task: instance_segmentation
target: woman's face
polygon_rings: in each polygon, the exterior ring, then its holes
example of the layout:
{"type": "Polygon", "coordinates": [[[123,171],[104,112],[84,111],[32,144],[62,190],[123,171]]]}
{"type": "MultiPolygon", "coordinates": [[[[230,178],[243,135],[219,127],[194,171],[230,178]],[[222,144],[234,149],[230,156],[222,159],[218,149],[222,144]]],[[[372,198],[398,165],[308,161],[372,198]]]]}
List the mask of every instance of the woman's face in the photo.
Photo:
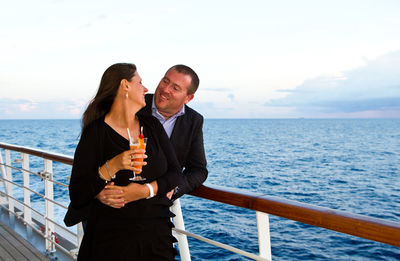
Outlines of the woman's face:
{"type": "Polygon", "coordinates": [[[142,85],[142,80],[138,73],[136,71],[134,76],[133,76],[129,82],[128,86],[129,86],[128,92],[128,96],[131,101],[135,103],[140,104],[142,108],[146,105],[145,100],[145,93],[149,91],[148,90],[145,86],[142,85]]]}

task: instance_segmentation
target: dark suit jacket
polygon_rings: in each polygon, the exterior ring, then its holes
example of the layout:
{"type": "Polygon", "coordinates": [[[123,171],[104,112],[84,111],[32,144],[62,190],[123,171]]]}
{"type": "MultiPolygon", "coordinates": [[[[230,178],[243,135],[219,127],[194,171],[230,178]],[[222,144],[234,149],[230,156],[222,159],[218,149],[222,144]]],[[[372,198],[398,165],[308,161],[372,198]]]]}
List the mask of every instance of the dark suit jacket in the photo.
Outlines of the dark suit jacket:
{"type": "MultiPolygon", "coordinates": [[[[177,194],[173,196],[175,198],[179,197],[194,190],[194,189],[198,187],[206,180],[208,173],[206,166],[207,165],[204,148],[202,126],[203,128],[203,116],[198,113],[186,105],[185,105],[185,114],[178,117],[171,135],[170,140],[175,150],[179,162],[183,170],[183,184],[180,185],[177,194]]],[[[152,114],[152,109],[151,111],[153,94],[146,94],[146,106],[138,113],[152,114]]]]}

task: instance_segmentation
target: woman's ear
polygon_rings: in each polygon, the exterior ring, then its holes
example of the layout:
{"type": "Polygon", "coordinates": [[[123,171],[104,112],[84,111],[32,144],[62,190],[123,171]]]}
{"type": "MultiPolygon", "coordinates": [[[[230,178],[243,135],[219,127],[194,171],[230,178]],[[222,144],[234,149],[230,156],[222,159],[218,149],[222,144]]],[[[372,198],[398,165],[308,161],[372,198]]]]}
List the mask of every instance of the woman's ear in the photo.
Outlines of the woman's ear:
{"type": "Polygon", "coordinates": [[[128,81],[126,79],[122,79],[120,83],[120,87],[122,87],[122,91],[123,90],[127,91],[129,88],[128,81]]]}

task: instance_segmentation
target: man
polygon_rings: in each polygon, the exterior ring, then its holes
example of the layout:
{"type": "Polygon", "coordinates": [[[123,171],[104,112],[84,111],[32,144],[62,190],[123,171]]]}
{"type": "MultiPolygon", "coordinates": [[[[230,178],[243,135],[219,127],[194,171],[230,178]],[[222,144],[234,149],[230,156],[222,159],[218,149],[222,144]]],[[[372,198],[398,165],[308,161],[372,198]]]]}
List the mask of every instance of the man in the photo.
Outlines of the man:
{"type": "Polygon", "coordinates": [[[206,159],[204,150],[202,126],[203,126],[203,118],[198,112],[185,105],[193,99],[199,85],[199,79],[196,73],[190,67],[183,65],[175,65],[168,70],[157,87],[154,95],[150,94],[146,95],[146,107],[139,113],[144,113],[151,114],[159,120],[163,126],[173,145],[179,162],[183,170],[183,175],[184,183],[180,186],[174,197],[179,197],[192,191],[199,186],[206,180],[208,173],[206,166],[206,159]]]}
{"type": "MultiPolygon", "coordinates": [[[[169,69],[161,80],[156,89],[155,94],[147,94],[145,98],[146,100],[146,106],[138,113],[152,115],[158,119],[163,126],[175,150],[176,155],[182,169],[183,179],[183,183],[178,187],[177,191],[172,191],[167,194],[169,198],[173,197],[175,199],[183,195],[192,191],[198,187],[206,180],[208,173],[206,166],[206,159],[204,150],[202,126],[203,126],[203,118],[198,112],[185,105],[193,99],[199,85],[199,79],[196,73],[190,67],[183,65],[175,65],[169,69]]],[[[122,191],[108,190],[104,189],[97,197],[102,203],[114,207],[123,207],[123,200],[113,197],[122,191]]]]}

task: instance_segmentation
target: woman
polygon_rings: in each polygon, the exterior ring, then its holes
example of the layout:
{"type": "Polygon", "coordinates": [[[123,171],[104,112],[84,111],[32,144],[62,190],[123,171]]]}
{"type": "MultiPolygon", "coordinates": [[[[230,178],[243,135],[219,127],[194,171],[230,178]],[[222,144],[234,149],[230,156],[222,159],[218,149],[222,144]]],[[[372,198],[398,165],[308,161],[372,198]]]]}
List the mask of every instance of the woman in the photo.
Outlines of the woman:
{"type": "Polygon", "coordinates": [[[134,64],[119,63],[111,66],[104,72],[97,94],[84,113],[82,121],[82,131],[81,138],[75,152],[74,160],[69,188],[71,202],[70,207],[76,211],[82,211],[87,222],[86,230],[79,251],[78,260],[173,260],[175,253],[172,243],[177,241],[172,235],[170,218],[173,214],[168,210],[172,203],[165,195],[169,191],[177,186],[180,181],[180,169],[171,144],[160,123],[154,117],[135,115],[145,104],[144,94],[148,91],[143,85],[134,64]],[[127,199],[123,208],[113,208],[99,202],[95,197],[110,181],[119,186],[127,186],[129,193],[123,197],[127,199]],[[138,137],[143,126],[143,135],[147,137],[146,156],[143,150],[129,150],[129,128],[131,137],[138,137]],[[145,178],[147,183],[134,183],[129,180],[139,165],[144,165],[141,176],[145,178]],[[147,164],[133,161],[134,158],[146,158],[147,164]]]}

